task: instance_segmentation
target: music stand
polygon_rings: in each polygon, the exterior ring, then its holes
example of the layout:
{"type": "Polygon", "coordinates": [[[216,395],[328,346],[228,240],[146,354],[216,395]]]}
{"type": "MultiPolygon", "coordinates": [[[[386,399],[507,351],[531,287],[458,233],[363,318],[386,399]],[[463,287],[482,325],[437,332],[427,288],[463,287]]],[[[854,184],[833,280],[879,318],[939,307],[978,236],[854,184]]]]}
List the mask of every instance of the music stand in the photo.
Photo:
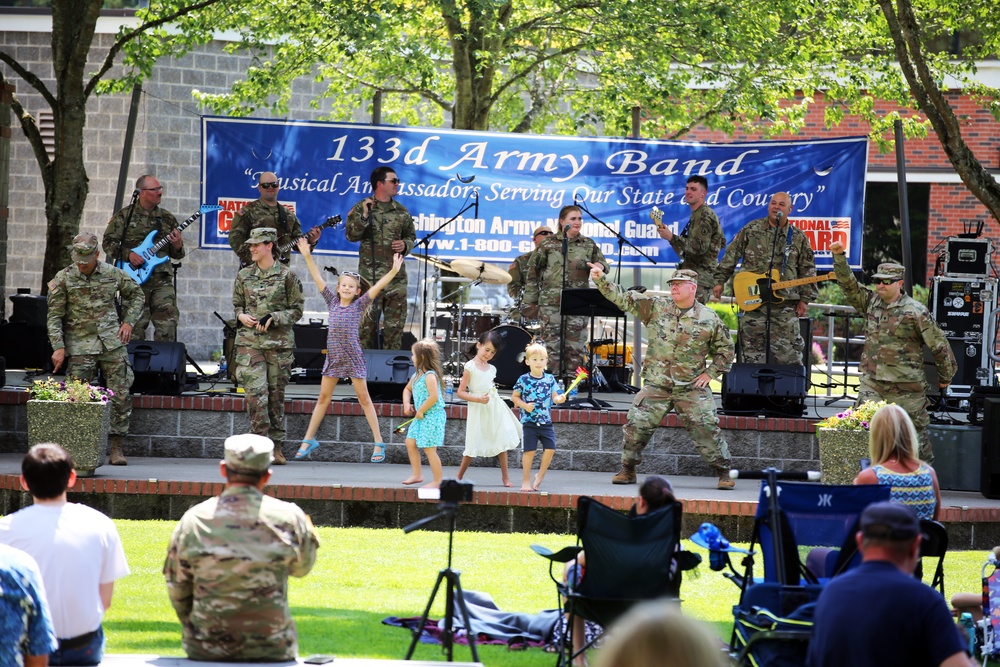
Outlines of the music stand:
{"type": "MultiPolygon", "coordinates": [[[[593,288],[575,288],[561,290],[560,317],[575,316],[588,316],[590,320],[590,335],[588,341],[588,392],[587,398],[567,401],[566,405],[571,407],[593,409],[605,409],[611,407],[610,403],[593,398],[593,376],[594,372],[593,361],[594,355],[593,348],[589,346],[589,340],[593,340],[594,334],[594,320],[597,315],[619,318],[624,316],[624,312],[597,290],[593,288]]],[[[624,344],[623,346],[623,361],[624,359],[624,344]]]]}

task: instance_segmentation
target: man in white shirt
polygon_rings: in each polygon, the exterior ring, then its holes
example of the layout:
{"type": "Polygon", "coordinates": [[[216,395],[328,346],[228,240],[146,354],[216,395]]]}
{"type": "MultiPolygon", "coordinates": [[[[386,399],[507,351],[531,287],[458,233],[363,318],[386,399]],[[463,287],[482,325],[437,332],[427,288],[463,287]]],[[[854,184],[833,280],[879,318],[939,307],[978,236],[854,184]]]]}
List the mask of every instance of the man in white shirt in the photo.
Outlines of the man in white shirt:
{"type": "Polygon", "coordinates": [[[100,663],[104,651],[103,614],[111,605],[115,581],[130,572],[116,527],[107,516],[89,507],[67,501],[67,491],[75,485],[76,479],[72,457],[59,445],[43,443],[32,447],[22,462],[21,485],[32,494],[34,504],[0,519],[0,542],[24,550],[36,560],[41,571],[59,647],[49,658],[49,665],[95,665],[100,663]]]}

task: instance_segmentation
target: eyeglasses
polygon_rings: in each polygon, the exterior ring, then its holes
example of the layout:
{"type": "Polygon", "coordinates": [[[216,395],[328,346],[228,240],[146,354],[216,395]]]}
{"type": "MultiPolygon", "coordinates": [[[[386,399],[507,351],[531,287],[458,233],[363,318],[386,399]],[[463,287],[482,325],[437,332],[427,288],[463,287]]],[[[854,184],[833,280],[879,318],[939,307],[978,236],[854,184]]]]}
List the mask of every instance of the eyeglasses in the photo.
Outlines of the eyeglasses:
{"type": "Polygon", "coordinates": [[[875,282],[878,285],[889,286],[899,281],[893,279],[876,279],[875,282]]]}
{"type": "Polygon", "coordinates": [[[150,188],[143,188],[140,190],[146,191],[150,191],[159,192],[163,191],[164,188],[161,186],[156,186],[158,187],[150,188]]]}
{"type": "Polygon", "coordinates": [[[266,189],[277,189],[280,185],[276,182],[270,182],[266,183],[264,182],[259,183],[259,187],[266,189]]]}
{"type": "Polygon", "coordinates": [[[393,179],[385,178],[387,179],[383,179],[383,181],[389,183],[398,185],[401,181],[397,178],[391,178],[393,179]]]}
{"type": "Polygon", "coordinates": [[[544,231],[540,231],[538,232],[534,235],[535,237],[540,236],[548,236],[553,234],[553,232],[551,231],[546,230],[544,231]]]}

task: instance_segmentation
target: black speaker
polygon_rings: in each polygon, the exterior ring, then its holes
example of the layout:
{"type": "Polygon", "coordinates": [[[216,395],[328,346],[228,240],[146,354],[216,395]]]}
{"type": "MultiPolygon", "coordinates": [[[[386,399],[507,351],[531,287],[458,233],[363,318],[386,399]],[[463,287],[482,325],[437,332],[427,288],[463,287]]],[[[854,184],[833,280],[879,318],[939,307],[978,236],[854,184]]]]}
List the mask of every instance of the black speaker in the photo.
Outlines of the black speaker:
{"type": "Polygon", "coordinates": [[[8,297],[12,302],[12,313],[9,321],[12,322],[38,325],[43,327],[47,326],[47,296],[32,295],[24,293],[19,293],[8,297]]]}
{"type": "Polygon", "coordinates": [[[415,370],[408,350],[377,350],[367,349],[363,351],[367,368],[367,382],[369,393],[373,399],[377,399],[385,401],[400,401],[404,387],[415,370]]]}
{"type": "MultiPolygon", "coordinates": [[[[39,324],[21,321],[16,323],[13,319],[0,327],[0,353],[6,360],[6,368],[31,369],[38,369],[45,370],[51,368],[51,358],[53,351],[49,342],[45,323],[39,324]]],[[[65,362],[59,373],[64,373],[66,366],[65,362]]]]}
{"type": "Polygon", "coordinates": [[[992,396],[985,396],[983,402],[983,419],[981,457],[981,494],[987,498],[996,499],[1000,498],[1000,448],[997,444],[996,434],[1000,428],[1000,397],[992,396]]]}
{"type": "Polygon", "coordinates": [[[806,368],[798,365],[775,365],[734,363],[729,373],[724,376],[722,386],[722,407],[724,412],[743,413],[764,413],[798,417],[805,412],[806,380],[806,368]]]}
{"type": "Polygon", "coordinates": [[[158,395],[181,395],[186,385],[186,353],[185,344],[178,342],[148,341],[133,341],[128,344],[128,353],[135,377],[132,387],[132,393],[158,395]]]}
{"type": "Polygon", "coordinates": [[[302,371],[293,374],[293,381],[300,383],[319,383],[322,369],[325,363],[327,350],[328,327],[320,323],[311,323],[307,325],[293,324],[293,330],[295,345],[293,367],[302,371]]]}

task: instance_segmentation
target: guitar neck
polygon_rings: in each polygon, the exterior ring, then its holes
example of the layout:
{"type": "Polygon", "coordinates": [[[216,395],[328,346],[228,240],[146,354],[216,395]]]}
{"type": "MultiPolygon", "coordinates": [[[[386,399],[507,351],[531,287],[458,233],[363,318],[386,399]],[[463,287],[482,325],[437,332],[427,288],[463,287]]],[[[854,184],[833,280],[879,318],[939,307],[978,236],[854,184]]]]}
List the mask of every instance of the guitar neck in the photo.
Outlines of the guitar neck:
{"type": "MultiPolygon", "coordinates": [[[[177,226],[176,230],[181,231],[196,221],[201,216],[201,212],[196,212],[177,226]]],[[[154,255],[169,243],[169,233],[150,248],[150,253],[154,255]]]]}
{"type": "MultiPolygon", "coordinates": [[[[279,253],[283,255],[288,252],[297,244],[300,239],[304,238],[309,234],[307,233],[294,238],[283,244],[278,244],[279,253]]],[[[329,218],[319,225],[313,228],[321,230],[328,228],[335,227],[341,222],[341,216],[337,215],[329,218]]]]}
{"type": "Polygon", "coordinates": [[[774,291],[781,289],[820,282],[830,280],[835,280],[837,275],[833,272],[828,272],[830,273],[818,275],[813,277],[808,277],[777,282],[771,285],[771,289],[774,291]]]}

